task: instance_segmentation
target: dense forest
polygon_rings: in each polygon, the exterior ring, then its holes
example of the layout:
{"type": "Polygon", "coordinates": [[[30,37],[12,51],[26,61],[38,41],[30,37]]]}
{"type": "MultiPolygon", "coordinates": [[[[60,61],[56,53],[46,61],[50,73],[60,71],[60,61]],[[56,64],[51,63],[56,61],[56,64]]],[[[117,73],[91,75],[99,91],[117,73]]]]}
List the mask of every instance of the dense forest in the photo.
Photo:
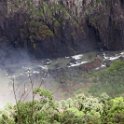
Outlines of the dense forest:
{"type": "Polygon", "coordinates": [[[74,98],[72,98],[58,102],[53,99],[51,95],[47,90],[43,89],[36,89],[37,92],[40,96],[41,97],[39,101],[36,101],[24,103],[18,103],[17,106],[12,106],[8,105],[5,110],[0,113],[1,117],[0,118],[0,123],[3,124],[110,124],[123,124],[124,122],[124,99],[123,97],[111,98],[105,94],[102,94],[101,97],[98,97],[86,96],[82,94],[79,95],[74,98]]]}

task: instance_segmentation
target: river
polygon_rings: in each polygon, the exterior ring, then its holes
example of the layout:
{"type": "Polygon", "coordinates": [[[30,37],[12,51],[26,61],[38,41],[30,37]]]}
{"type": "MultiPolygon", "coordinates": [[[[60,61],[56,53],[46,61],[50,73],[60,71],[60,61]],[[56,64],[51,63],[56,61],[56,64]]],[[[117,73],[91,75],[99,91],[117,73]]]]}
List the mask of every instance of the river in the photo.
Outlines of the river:
{"type": "MultiPolygon", "coordinates": [[[[67,56],[62,58],[52,59],[33,60],[31,59],[17,63],[12,63],[0,68],[0,108],[2,108],[8,103],[15,103],[15,96],[13,91],[15,90],[16,96],[18,100],[22,100],[23,101],[27,100],[31,100],[31,90],[32,90],[31,86],[31,82],[33,82],[33,88],[35,88],[41,86],[50,90],[53,94],[55,98],[55,99],[59,100],[68,98],[68,97],[72,96],[73,92],[76,92],[76,90],[82,87],[82,89],[85,88],[90,87],[90,81],[84,78],[86,77],[82,76],[82,72],[78,71],[79,70],[75,68],[91,61],[95,58],[98,53],[94,52],[91,53],[89,53],[81,54],[69,57],[67,56]],[[13,89],[13,84],[14,82],[15,89],[13,89]]],[[[103,61],[106,60],[114,61],[115,60],[120,58],[118,57],[124,57],[124,51],[119,51],[121,52],[103,52],[98,54],[102,57],[103,61]]],[[[101,66],[96,68],[96,70],[106,67],[102,64],[101,66]]]]}

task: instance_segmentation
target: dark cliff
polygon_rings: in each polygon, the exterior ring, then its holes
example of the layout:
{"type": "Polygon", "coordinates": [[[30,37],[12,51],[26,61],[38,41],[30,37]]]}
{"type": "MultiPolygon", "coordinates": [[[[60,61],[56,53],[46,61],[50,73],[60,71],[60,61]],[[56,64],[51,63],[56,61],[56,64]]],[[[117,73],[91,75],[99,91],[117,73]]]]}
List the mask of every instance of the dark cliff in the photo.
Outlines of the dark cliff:
{"type": "Polygon", "coordinates": [[[56,1],[58,0],[39,1],[29,4],[27,0],[23,1],[19,4],[15,2],[8,2],[4,0],[0,2],[0,47],[6,46],[12,47],[15,49],[21,48],[26,50],[32,53],[38,57],[53,57],[69,55],[78,53],[82,52],[86,52],[96,50],[120,50],[124,49],[124,0],[80,0],[78,1],[74,0],[56,1]]]}

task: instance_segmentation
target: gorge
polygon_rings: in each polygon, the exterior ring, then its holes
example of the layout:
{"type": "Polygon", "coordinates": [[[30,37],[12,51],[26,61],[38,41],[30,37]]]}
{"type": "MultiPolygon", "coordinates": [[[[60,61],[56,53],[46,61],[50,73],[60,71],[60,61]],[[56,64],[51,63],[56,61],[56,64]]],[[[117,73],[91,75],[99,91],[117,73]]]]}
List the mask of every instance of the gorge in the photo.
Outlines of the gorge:
{"type": "MultiPolygon", "coordinates": [[[[119,61],[124,59],[124,0],[0,0],[0,92],[0,101],[4,101],[0,103],[0,108],[4,104],[9,101],[14,101],[12,87],[12,83],[10,80],[15,76],[15,81],[17,88],[17,95],[19,98],[25,88],[30,90],[30,82],[28,78],[27,70],[30,70],[32,78],[35,84],[35,86],[39,86],[41,82],[40,72],[46,70],[48,74],[46,77],[41,77],[45,80],[43,86],[47,88],[53,92],[54,96],[57,100],[65,99],[70,97],[76,93],[82,91],[88,93],[92,87],[94,87],[97,83],[101,86],[96,89],[95,88],[94,92],[98,91],[99,89],[103,87],[105,91],[110,91],[109,94],[114,95],[116,88],[121,87],[123,88],[123,84],[120,83],[124,80],[118,73],[117,78],[121,79],[118,85],[110,83],[110,84],[104,83],[108,86],[104,88],[104,84],[101,80],[100,85],[96,80],[100,78],[91,74],[103,73],[106,77],[105,83],[106,82],[108,81],[108,77],[104,73],[104,69],[109,69],[112,62],[118,60],[120,65],[124,65],[119,61]],[[100,60],[95,57],[100,56],[100,60]],[[110,85],[110,89],[108,88],[110,85]]],[[[117,94],[122,93],[122,90],[119,90],[117,94]]],[[[112,78],[113,82],[117,80],[112,78]]],[[[103,89],[99,92],[101,93],[103,89]]]]}
{"type": "Polygon", "coordinates": [[[85,52],[97,51],[112,50],[123,50],[124,46],[124,4],[123,0],[63,0],[65,1],[57,0],[40,0],[29,2],[28,0],[24,1],[18,0],[6,1],[8,0],[1,0],[0,3],[0,49],[6,47],[7,51],[11,48],[16,49],[14,50],[22,49],[27,51],[33,55],[38,58],[51,57],[60,57],[64,56],[77,54],[85,52]]]}

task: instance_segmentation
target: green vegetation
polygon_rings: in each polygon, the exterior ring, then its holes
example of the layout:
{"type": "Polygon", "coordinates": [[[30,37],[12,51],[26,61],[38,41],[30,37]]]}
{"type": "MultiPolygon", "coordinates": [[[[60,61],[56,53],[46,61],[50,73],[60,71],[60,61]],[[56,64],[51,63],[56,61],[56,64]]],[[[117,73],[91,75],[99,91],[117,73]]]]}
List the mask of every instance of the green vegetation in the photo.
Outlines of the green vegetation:
{"type": "MultiPolygon", "coordinates": [[[[39,50],[39,47],[41,43],[44,43],[47,47],[48,45],[47,44],[48,42],[52,42],[52,40],[57,41],[63,37],[65,37],[64,41],[68,37],[72,37],[71,40],[76,38],[77,36],[77,30],[82,30],[83,33],[83,28],[82,24],[79,23],[79,19],[82,19],[76,16],[73,11],[75,11],[76,10],[72,10],[70,11],[67,5],[64,5],[64,3],[58,1],[56,4],[56,1],[39,0],[39,2],[32,0],[8,0],[7,4],[8,10],[8,16],[11,15],[15,15],[19,13],[22,17],[25,20],[23,25],[20,30],[20,33],[22,37],[28,39],[27,43],[22,41],[21,44],[22,46],[27,49],[28,48],[33,51],[39,50]],[[67,36],[64,34],[68,34],[67,36]],[[22,14],[20,13],[21,11],[22,13],[22,14]]],[[[20,21],[22,24],[21,20],[20,21]]]]}
{"type": "MultiPolygon", "coordinates": [[[[0,111],[0,124],[124,124],[124,97],[122,97],[123,93],[123,88],[124,88],[123,84],[124,78],[122,75],[124,72],[124,61],[120,60],[117,60],[111,64],[111,66],[106,69],[99,71],[94,73],[92,77],[96,83],[95,85],[90,88],[90,92],[97,96],[85,95],[81,93],[65,100],[57,101],[53,98],[52,94],[46,89],[42,88],[34,89],[33,93],[32,101],[25,102],[21,102],[21,101],[16,102],[16,105],[9,105],[3,110],[0,111]],[[102,94],[99,97],[98,96],[98,94],[102,94]],[[117,96],[121,94],[121,97],[117,96]],[[102,92],[107,92],[107,95],[106,93],[102,92]]],[[[91,77],[91,72],[90,75],[91,77]]]]}
{"type": "Polygon", "coordinates": [[[28,102],[20,102],[16,105],[14,106],[10,106],[10,105],[3,110],[0,111],[0,124],[123,124],[124,120],[124,97],[110,98],[108,95],[104,94],[99,97],[86,96],[82,94],[78,95],[73,98],[66,99],[68,100],[56,101],[54,100],[51,94],[48,90],[41,88],[42,89],[37,89],[33,92],[41,97],[39,98],[41,99],[28,102]]]}
{"type": "Polygon", "coordinates": [[[99,71],[94,73],[93,76],[95,84],[89,91],[91,91],[89,92],[95,95],[101,94],[101,93],[105,92],[111,96],[116,96],[123,95],[124,91],[123,88],[124,90],[124,75],[123,77],[124,71],[124,61],[120,60],[118,60],[114,62],[111,65],[111,66],[104,70],[101,70],[99,73],[99,71]]]}

